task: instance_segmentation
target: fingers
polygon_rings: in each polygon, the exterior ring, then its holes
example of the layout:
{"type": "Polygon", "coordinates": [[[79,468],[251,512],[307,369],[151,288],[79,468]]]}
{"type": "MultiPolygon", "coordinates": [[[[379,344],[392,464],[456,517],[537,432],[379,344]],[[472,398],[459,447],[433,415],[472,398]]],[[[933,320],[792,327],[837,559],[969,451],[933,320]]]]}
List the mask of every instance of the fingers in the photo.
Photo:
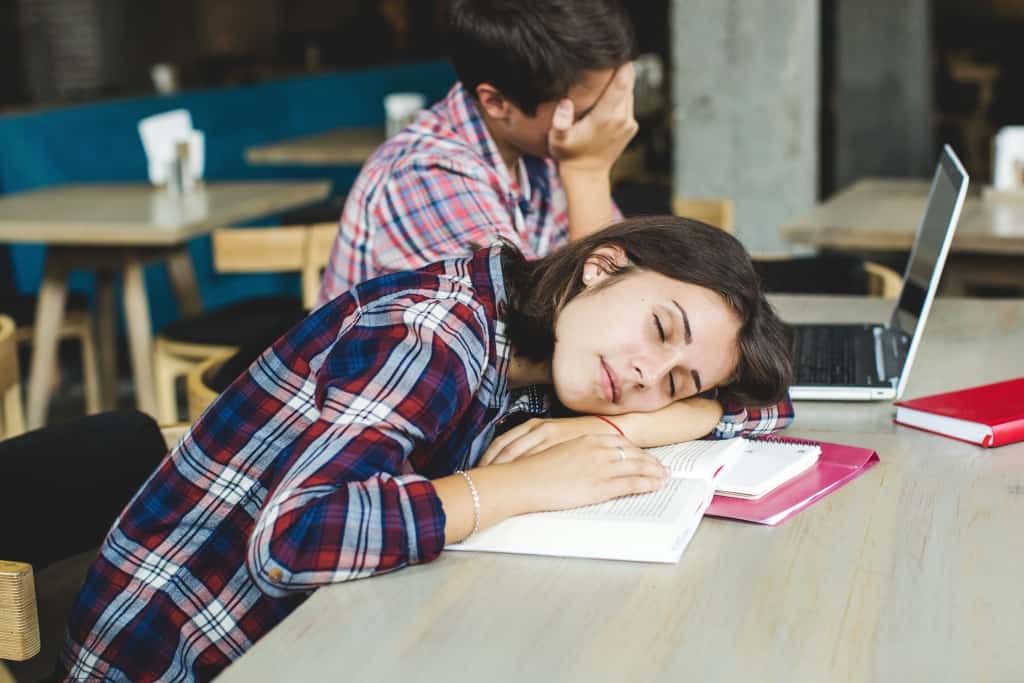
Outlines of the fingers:
{"type": "Polygon", "coordinates": [[[656,491],[664,485],[666,478],[660,478],[641,475],[633,475],[631,476],[617,477],[608,481],[606,490],[608,499],[631,495],[636,495],[650,493],[656,491]]]}
{"type": "Polygon", "coordinates": [[[609,472],[614,477],[622,477],[639,476],[664,480],[670,475],[669,470],[661,463],[652,457],[648,456],[643,458],[628,457],[624,460],[617,460],[612,463],[609,472]]]}
{"type": "Polygon", "coordinates": [[[571,128],[574,122],[574,105],[571,99],[565,98],[560,101],[556,108],[552,121],[552,130],[564,134],[571,128]]]}
{"type": "Polygon", "coordinates": [[[496,456],[493,461],[493,464],[498,464],[515,460],[522,456],[530,453],[541,448],[545,445],[545,440],[538,430],[524,435],[505,446],[496,456]]]}
{"type": "Polygon", "coordinates": [[[592,113],[596,114],[616,112],[623,106],[628,106],[630,115],[632,114],[633,98],[633,90],[635,79],[635,71],[631,62],[627,62],[618,68],[596,104],[592,113]]]}
{"type": "Polygon", "coordinates": [[[513,442],[531,430],[533,419],[511,429],[494,439],[480,460],[477,466],[484,466],[493,463],[501,454],[509,444],[513,442]]]}
{"type": "Polygon", "coordinates": [[[610,461],[612,476],[620,476],[639,475],[664,477],[669,475],[670,471],[660,460],[641,449],[631,446],[617,446],[611,448],[608,457],[610,461]]]}

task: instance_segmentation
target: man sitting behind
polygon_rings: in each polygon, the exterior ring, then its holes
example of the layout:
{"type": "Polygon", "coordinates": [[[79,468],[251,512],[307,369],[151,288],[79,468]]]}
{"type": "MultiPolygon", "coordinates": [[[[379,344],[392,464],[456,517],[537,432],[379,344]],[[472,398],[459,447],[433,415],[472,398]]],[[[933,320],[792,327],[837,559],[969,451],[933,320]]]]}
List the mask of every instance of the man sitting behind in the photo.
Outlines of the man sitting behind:
{"type": "Polygon", "coordinates": [[[571,240],[593,232],[619,217],[610,194],[609,170],[638,129],[633,114],[633,37],[629,21],[616,0],[452,0],[448,42],[458,81],[445,97],[381,147],[366,162],[349,195],[318,297],[318,306],[350,289],[353,285],[387,271],[415,268],[506,238],[528,258],[542,257],[571,240]]]}

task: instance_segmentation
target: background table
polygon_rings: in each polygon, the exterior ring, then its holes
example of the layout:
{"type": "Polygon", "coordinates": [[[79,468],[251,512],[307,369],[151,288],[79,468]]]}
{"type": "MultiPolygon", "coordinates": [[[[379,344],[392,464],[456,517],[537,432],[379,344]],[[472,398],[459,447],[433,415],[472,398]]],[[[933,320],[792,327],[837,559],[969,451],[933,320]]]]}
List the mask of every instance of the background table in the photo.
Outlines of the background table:
{"type": "MultiPolygon", "coordinates": [[[[223,681],[322,680],[343,671],[351,680],[544,681],[917,681],[1020,681],[1020,623],[1024,608],[1019,567],[1024,566],[1024,443],[991,451],[892,424],[892,404],[798,404],[794,434],[877,449],[882,462],[849,485],[776,528],[706,518],[678,564],[667,565],[448,552],[431,564],[321,589],[217,679],[223,681]]],[[[909,385],[909,396],[1020,374],[1019,349],[1024,348],[1024,301],[938,300],[909,385]]],[[[787,296],[774,299],[790,320],[885,320],[892,304],[876,299],[787,296]]]]}
{"type": "Polygon", "coordinates": [[[48,246],[44,274],[38,299],[28,391],[28,427],[39,427],[45,422],[50,380],[55,363],[57,335],[64,313],[68,277],[73,269],[96,270],[100,371],[105,406],[111,407],[116,377],[114,295],[114,273],[123,273],[123,299],[137,403],[141,410],[155,415],[156,407],[151,351],[152,335],[149,308],[143,276],[143,265],[155,261],[165,261],[183,316],[195,313],[202,309],[194,271],[185,245],[189,239],[231,223],[247,220],[322,199],[329,192],[329,183],[321,181],[271,182],[206,183],[187,196],[176,196],[145,184],[91,184],[62,186],[0,197],[0,242],[44,243],[48,246]]]}
{"type": "MultiPolygon", "coordinates": [[[[869,178],[857,182],[782,226],[782,237],[792,243],[812,246],[821,249],[875,252],[886,251],[909,252],[927,201],[929,182],[922,180],[869,178]]],[[[1024,286],[1024,201],[1002,200],[982,200],[974,187],[966,199],[944,274],[944,292],[962,293],[966,284],[971,283],[1024,286]]]]}
{"type": "Polygon", "coordinates": [[[377,127],[342,128],[315,135],[301,137],[269,144],[250,147],[246,151],[246,162],[257,165],[361,165],[385,139],[384,129],[377,127]]]}

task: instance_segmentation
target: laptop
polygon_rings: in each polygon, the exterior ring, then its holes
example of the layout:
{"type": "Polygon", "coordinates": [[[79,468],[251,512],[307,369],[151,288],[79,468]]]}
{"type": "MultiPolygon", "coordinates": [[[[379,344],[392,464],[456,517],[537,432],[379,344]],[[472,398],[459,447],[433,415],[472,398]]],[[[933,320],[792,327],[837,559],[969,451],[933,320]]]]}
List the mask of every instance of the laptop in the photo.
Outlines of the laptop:
{"type": "Polygon", "coordinates": [[[794,339],[793,360],[795,378],[789,392],[793,399],[863,401],[899,399],[903,393],[937,288],[964,201],[969,178],[953,150],[947,145],[943,150],[933,177],[926,206],[904,274],[902,288],[888,324],[793,324],[794,339]]]}

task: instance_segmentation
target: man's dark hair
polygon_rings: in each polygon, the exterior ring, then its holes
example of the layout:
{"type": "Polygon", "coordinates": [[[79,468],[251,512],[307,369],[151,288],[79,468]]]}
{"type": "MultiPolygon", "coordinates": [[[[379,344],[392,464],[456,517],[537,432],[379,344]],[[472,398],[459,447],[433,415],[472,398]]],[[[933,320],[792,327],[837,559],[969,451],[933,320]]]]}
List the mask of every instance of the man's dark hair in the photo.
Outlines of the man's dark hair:
{"type": "Polygon", "coordinates": [[[584,72],[617,68],[634,57],[634,37],[629,19],[617,0],[451,0],[448,9],[450,55],[457,75],[468,91],[474,95],[478,84],[490,83],[525,113],[532,116],[540,103],[557,100],[566,96],[571,86],[580,80],[584,72]]]}
{"type": "Polygon", "coordinates": [[[718,388],[718,398],[751,407],[773,405],[785,396],[792,378],[791,357],[792,336],[788,326],[779,319],[762,292],[760,280],[745,249],[732,235],[697,221],[673,216],[651,216],[626,219],[572,243],[540,259],[528,262],[513,246],[506,244],[503,253],[504,271],[510,304],[505,314],[508,336],[517,353],[532,361],[547,361],[553,353],[555,320],[566,303],[584,290],[582,276],[585,260],[601,246],[616,245],[628,256],[630,264],[618,269],[610,259],[604,264],[611,273],[607,285],[638,270],[649,270],[674,279],[703,287],[719,294],[741,320],[738,338],[739,360],[733,376],[718,388]]]}

